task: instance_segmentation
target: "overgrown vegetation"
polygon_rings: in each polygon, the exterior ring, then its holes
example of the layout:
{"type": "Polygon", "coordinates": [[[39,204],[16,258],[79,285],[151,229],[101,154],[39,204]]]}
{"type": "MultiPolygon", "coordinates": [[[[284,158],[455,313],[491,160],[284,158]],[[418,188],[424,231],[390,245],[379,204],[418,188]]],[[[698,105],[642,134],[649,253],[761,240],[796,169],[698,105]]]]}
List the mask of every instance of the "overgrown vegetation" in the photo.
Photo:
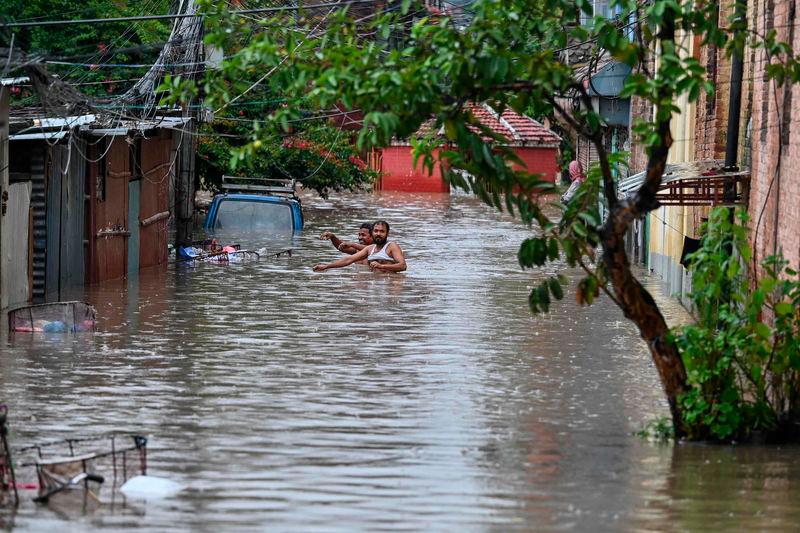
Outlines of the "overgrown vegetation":
{"type": "MultiPolygon", "coordinates": [[[[171,21],[152,20],[147,21],[94,24],[89,23],[59,26],[26,27],[14,29],[13,49],[31,52],[45,62],[48,71],[77,86],[83,93],[99,98],[118,94],[130,87],[149,67],[132,68],[113,66],[124,64],[152,64],[169,35],[171,21]]],[[[70,0],[0,0],[0,20],[23,22],[42,20],[108,18],[143,15],[164,14],[169,11],[170,0],[131,1],[127,0],[84,0],[77,2],[70,0]]],[[[18,105],[36,104],[38,99],[31,90],[24,87],[13,87],[12,100],[18,105]]],[[[12,45],[11,31],[0,32],[0,43],[7,47],[12,45]]]]}
{"type": "Polygon", "coordinates": [[[752,432],[764,432],[770,435],[789,437],[800,432],[797,422],[800,417],[800,280],[781,255],[765,258],[758,280],[751,284],[747,269],[752,257],[747,241],[746,214],[736,213],[741,224],[735,224],[726,208],[717,208],[711,212],[699,250],[690,257],[693,272],[691,298],[697,323],[676,331],[676,338],[686,368],[689,388],[680,400],[689,437],[699,439],[738,440],[748,438],[752,432]]]}
{"type": "Polygon", "coordinates": [[[649,439],[659,443],[664,444],[671,442],[674,438],[674,429],[669,418],[665,417],[659,417],[645,424],[643,428],[636,433],[636,435],[643,439],[649,439]]]}
{"type": "Polygon", "coordinates": [[[260,136],[256,142],[247,142],[252,136],[252,122],[244,121],[240,118],[229,119],[221,118],[210,124],[203,125],[200,131],[202,135],[198,143],[199,171],[203,186],[212,189],[218,188],[223,174],[247,175],[281,179],[294,179],[325,197],[332,190],[356,190],[371,186],[377,174],[370,170],[349,141],[348,132],[324,123],[304,127],[288,136],[284,135],[260,136]]]}

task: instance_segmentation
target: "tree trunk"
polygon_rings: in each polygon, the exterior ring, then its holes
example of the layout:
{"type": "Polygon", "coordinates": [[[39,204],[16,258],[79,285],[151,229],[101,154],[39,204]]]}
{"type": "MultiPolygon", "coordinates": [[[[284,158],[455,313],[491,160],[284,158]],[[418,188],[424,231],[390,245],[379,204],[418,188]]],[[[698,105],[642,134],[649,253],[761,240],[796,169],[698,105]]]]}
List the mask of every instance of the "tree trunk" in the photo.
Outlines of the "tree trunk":
{"type": "Polygon", "coordinates": [[[641,336],[647,343],[654,363],[658,371],[669,405],[676,438],[686,436],[686,430],[678,400],[679,396],[686,391],[686,371],[676,345],[668,337],[669,329],[661,312],[651,295],[632,274],[626,252],[624,240],[628,225],[618,210],[610,215],[603,237],[604,263],[616,297],[625,316],[637,325],[641,336]]]}
{"type": "MultiPolygon", "coordinates": [[[[659,206],[656,196],[661,183],[672,139],[670,130],[671,114],[666,106],[656,112],[656,129],[659,141],[650,149],[645,180],[633,198],[618,200],[614,190],[612,176],[600,135],[595,137],[594,142],[600,156],[604,187],[610,213],[601,232],[605,268],[619,306],[626,317],[637,325],[641,336],[647,343],[669,404],[676,438],[684,437],[687,433],[678,399],[687,389],[687,379],[686,370],[676,345],[669,339],[669,329],[664,318],[652,296],[633,275],[625,248],[625,236],[632,221],[645,215],[659,206]]],[[[675,14],[669,7],[665,12],[658,36],[664,50],[665,43],[674,41],[675,29],[675,14]]],[[[671,102],[672,95],[668,88],[662,88],[659,95],[659,102],[671,102]]]]}

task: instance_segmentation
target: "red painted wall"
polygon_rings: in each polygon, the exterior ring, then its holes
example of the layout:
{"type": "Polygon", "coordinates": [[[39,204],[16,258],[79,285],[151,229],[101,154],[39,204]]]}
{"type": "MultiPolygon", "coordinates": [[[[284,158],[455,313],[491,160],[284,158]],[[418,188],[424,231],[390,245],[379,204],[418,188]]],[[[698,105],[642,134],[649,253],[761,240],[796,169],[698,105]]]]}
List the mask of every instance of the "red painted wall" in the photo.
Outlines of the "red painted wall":
{"type": "MultiPolygon", "coordinates": [[[[527,172],[544,174],[547,181],[556,182],[559,172],[557,164],[557,148],[525,147],[520,147],[515,149],[517,154],[525,164],[527,172]]],[[[519,168],[519,165],[514,165],[515,169],[519,168]]]]}
{"type": "MultiPolygon", "coordinates": [[[[447,193],[450,189],[448,185],[442,178],[438,166],[432,175],[428,175],[427,171],[421,168],[421,161],[416,169],[412,168],[413,158],[411,146],[390,146],[382,150],[382,158],[380,168],[382,175],[380,186],[380,190],[390,191],[447,193]]],[[[557,148],[524,147],[514,149],[526,166],[529,173],[542,173],[548,181],[555,182],[559,173],[557,162],[557,148]]],[[[519,164],[514,166],[519,169],[519,164]]]]}
{"type": "Polygon", "coordinates": [[[382,150],[381,170],[382,174],[380,190],[390,191],[447,193],[450,189],[448,184],[442,179],[438,166],[434,168],[434,172],[431,176],[422,166],[421,159],[417,168],[413,168],[413,161],[412,148],[408,146],[390,146],[382,150]]]}

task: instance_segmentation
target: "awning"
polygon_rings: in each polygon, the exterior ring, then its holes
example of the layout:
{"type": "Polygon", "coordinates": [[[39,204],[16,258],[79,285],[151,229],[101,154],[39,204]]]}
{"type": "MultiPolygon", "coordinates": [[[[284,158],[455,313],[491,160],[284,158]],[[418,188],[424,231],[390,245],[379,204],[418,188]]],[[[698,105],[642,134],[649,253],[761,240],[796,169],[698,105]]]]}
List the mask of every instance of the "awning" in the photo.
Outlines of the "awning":
{"type": "MultiPolygon", "coordinates": [[[[720,160],[703,160],[691,162],[666,164],[660,187],[656,197],[660,204],[681,206],[733,204],[741,203],[746,195],[750,177],[749,168],[731,172],[723,170],[724,162],[720,160]]],[[[618,196],[623,198],[637,192],[645,180],[646,170],[620,180],[618,187],[618,196]]]]}

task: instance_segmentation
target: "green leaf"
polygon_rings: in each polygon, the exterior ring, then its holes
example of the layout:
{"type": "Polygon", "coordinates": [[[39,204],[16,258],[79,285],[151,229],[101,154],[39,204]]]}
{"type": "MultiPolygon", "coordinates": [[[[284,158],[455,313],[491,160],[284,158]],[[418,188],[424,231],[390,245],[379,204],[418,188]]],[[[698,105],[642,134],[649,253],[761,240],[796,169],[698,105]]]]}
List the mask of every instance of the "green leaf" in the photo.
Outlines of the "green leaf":
{"type": "Polygon", "coordinates": [[[529,307],[532,313],[537,314],[543,311],[540,306],[539,297],[539,292],[535,289],[530,292],[528,301],[529,303],[529,307]]]}
{"type": "Polygon", "coordinates": [[[560,282],[558,278],[553,277],[548,280],[549,288],[551,293],[556,300],[562,300],[564,295],[563,294],[563,290],[560,282]]]}
{"type": "Polygon", "coordinates": [[[579,222],[575,222],[572,226],[574,233],[581,237],[585,238],[588,236],[588,232],[586,228],[583,224],[579,222]]]}
{"type": "Polygon", "coordinates": [[[544,282],[536,289],[539,305],[543,312],[548,312],[551,301],[547,282],[544,282]]]}
{"type": "Polygon", "coordinates": [[[550,261],[554,261],[558,259],[559,253],[558,241],[556,238],[552,238],[549,240],[548,253],[548,258],[550,261]]]}
{"type": "Polygon", "coordinates": [[[578,217],[586,222],[589,226],[594,227],[599,226],[599,221],[593,213],[583,211],[578,214],[578,217]]]}
{"type": "Polygon", "coordinates": [[[763,339],[768,340],[771,336],[771,329],[765,324],[760,322],[755,324],[754,329],[755,333],[763,339]]]}
{"type": "Polygon", "coordinates": [[[523,268],[543,265],[547,260],[547,247],[546,238],[527,238],[521,245],[518,254],[518,261],[523,268]]]}

